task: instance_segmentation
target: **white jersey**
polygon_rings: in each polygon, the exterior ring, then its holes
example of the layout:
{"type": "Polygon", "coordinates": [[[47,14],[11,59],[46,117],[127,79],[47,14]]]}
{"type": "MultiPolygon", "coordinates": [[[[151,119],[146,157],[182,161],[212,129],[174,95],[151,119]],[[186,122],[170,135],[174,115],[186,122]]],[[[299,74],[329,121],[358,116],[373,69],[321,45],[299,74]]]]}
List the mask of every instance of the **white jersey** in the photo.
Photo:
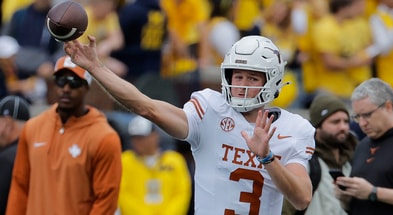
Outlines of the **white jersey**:
{"type": "MultiPolygon", "coordinates": [[[[195,215],[207,215],[212,214],[216,215],[245,214],[255,215],[259,214],[268,215],[281,215],[283,196],[275,186],[267,171],[257,160],[255,156],[249,149],[244,139],[240,133],[243,129],[252,135],[254,128],[254,124],[247,121],[243,116],[228,105],[221,93],[208,89],[192,93],[190,100],[184,106],[189,125],[189,133],[185,141],[190,143],[196,166],[195,173],[195,215]]],[[[300,116],[278,108],[281,113],[279,118],[273,123],[272,127],[278,127],[270,141],[270,149],[284,166],[290,163],[299,163],[307,168],[307,163],[313,154],[315,145],[314,138],[314,129],[308,121],[300,116]]]]}

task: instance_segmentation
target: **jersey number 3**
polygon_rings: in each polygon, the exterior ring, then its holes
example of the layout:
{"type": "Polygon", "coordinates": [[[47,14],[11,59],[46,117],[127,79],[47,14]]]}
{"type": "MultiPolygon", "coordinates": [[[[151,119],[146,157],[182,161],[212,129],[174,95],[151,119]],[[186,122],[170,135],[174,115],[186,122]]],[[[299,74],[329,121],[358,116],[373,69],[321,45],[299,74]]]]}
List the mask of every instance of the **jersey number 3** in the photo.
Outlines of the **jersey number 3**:
{"type": "MultiPolygon", "coordinates": [[[[250,206],[249,215],[258,215],[261,201],[260,203],[260,198],[262,194],[262,190],[264,179],[260,172],[259,171],[243,169],[239,168],[234,171],[230,174],[230,180],[234,181],[238,181],[241,179],[245,179],[252,180],[253,182],[253,189],[251,193],[245,192],[241,192],[240,195],[240,202],[250,203],[250,206]]],[[[235,210],[231,209],[225,209],[224,215],[234,215],[236,214],[235,210]]]]}

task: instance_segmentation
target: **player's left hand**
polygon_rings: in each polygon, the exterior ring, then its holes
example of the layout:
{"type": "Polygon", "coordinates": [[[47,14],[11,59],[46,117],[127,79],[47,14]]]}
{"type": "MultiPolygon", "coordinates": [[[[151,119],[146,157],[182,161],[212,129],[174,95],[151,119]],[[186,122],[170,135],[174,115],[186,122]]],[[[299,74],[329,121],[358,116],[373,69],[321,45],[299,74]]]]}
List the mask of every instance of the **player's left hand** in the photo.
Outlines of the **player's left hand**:
{"type": "Polygon", "coordinates": [[[250,138],[246,131],[242,131],[241,134],[246,141],[247,144],[251,151],[255,154],[262,158],[268,156],[270,150],[269,143],[270,140],[274,133],[276,129],[276,127],[274,127],[270,130],[274,117],[273,115],[268,118],[268,115],[269,111],[267,110],[263,111],[259,109],[258,113],[253,134],[250,138]]]}

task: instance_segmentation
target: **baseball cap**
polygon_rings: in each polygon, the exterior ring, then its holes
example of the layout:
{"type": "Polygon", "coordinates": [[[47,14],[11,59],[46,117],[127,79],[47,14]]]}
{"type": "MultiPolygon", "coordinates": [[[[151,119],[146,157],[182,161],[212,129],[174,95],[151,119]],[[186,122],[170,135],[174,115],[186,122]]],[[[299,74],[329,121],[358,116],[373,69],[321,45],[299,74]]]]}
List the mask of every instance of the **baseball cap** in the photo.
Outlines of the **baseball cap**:
{"type": "Polygon", "coordinates": [[[309,112],[310,114],[310,121],[312,125],[316,128],[319,127],[322,122],[327,118],[334,113],[338,111],[344,111],[349,117],[349,113],[348,110],[343,101],[336,97],[332,95],[324,94],[322,94],[315,97],[310,106],[309,112]]]}
{"type": "Polygon", "coordinates": [[[136,116],[130,120],[128,128],[128,132],[130,136],[147,136],[151,134],[154,128],[154,127],[153,123],[149,120],[143,117],[139,116],[136,116]]]}
{"type": "Polygon", "coordinates": [[[2,35],[4,36],[0,36],[0,58],[8,58],[14,55],[16,55],[20,48],[19,44],[18,44],[17,40],[10,36],[2,35]]]}
{"type": "Polygon", "coordinates": [[[13,118],[13,119],[26,121],[30,118],[29,105],[26,100],[18,96],[12,96],[14,95],[10,96],[7,96],[0,100],[0,116],[9,116],[13,118]]]}
{"type": "Polygon", "coordinates": [[[55,74],[60,71],[64,70],[68,70],[74,73],[80,78],[87,81],[88,84],[90,85],[92,81],[92,77],[89,72],[78,66],[72,62],[70,57],[68,56],[63,56],[57,60],[54,71],[54,75],[55,74]]]}

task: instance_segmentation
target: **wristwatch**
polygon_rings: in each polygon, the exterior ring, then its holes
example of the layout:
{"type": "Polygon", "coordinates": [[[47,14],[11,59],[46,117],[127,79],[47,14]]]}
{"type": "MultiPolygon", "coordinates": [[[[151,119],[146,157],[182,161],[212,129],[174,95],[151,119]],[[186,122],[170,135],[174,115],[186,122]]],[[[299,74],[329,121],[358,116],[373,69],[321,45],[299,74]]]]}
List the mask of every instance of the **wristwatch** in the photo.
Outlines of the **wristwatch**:
{"type": "Polygon", "coordinates": [[[368,197],[368,200],[372,202],[376,202],[377,200],[377,187],[375,186],[373,186],[372,190],[368,197]]]}

